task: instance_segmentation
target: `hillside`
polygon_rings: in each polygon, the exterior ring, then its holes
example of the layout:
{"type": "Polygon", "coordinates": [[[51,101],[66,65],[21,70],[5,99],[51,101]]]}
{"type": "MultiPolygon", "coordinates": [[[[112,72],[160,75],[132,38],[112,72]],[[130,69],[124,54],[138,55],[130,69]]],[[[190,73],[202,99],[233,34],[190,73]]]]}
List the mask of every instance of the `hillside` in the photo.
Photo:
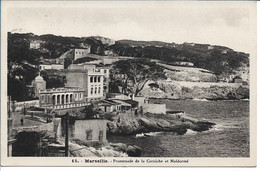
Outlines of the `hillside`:
{"type": "MultiPolygon", "coordinates": [[[[103,55],[105,50],[111,50],[119,56],[137,57],[148,58],[155,60],[159,60],[164,63],[171,65],[175,65],[181,62],[185,62],[188,64],[193,64],[189,67],[194,67],[201,68],[212,71],[217,75],[229,75],[242,68],[249,67],[249,54],[235,51],[227,47],[206,44],[186,43],[180,44],[157,41],[141,41],[125,40],[115,41],[111,39],[98,36],[82,37],[63,37],[50,34],[42,35],[35,35],[31,33],[22,34],[16,33],[8,33],[8,95],[11,95],[15,99],[20,100],[23,98],[21,94],[23,91],[23,84],[29,85],[34,77],[38,74],[39,70],[37,66],[45,59],[56,59],[65,56],[64,53],[75,48],[83,48],[87,46],[91,46],[90,55],[103,55]]],[[[191,81],[195,79],[200,79],[203,77],[195,77],[190,80],[190,73],[185,77],[181,72],[172,77],[172,79],[187,80],[191,81]]],[[[211,75],[204,77],[205,73],[202,80],[210,81],[211,75]]],[[[70,59],[65,59],[65,64],[70,64],[70,59]]]]}
{"type": "Polygon", "coordinates": [[[180,61],[193,63],[195,67],[203,68],[214,72],[218,75],[225,73],[231,73],[236,69],[244,65],[249,65],[249,54],[235,51],[227,47],[206,44],[186,43],[180,44],[163,42],[161,41],[145,41],[123,40],[116,41],[115,44],[111,45],[104,43],[102,37],[95,38],[95,36],[89,37],[65,37],[52,35],[50,34],[38,36],[31,33],[26,34],[8,33],[8,60],[12,62],[20,62],[26,59],[29,63],[36,64],[42,59],[54,59],[59,57],[71,48],[81,48],[90,45],[92,54],[103,54],[105,50],[110,49],[119,56],[142,57],[154,59],[158,59],[167,63],[172,64],[180,61]],[[34,41],[40,41],[40,47],[37,49],[30,49],[30,42],[34,41]]]}
{"type": "Polygon", "coordinates": [[[142,46],[149,46],[164,47],[162,46],[167,47],[173,47],[177,44],[173,43],[169,43],[160,41],[137,41],[124,39],[122,40],[117,41],[117,43],[123,44],[135,47],[142,46]]]}
{"type": "Polygon", "coordinates": [[[111,46],[114,52],[121,56],[142,57],[154,59],[158,59],[167,63],[172,64],[180,61],[193,63],[195,67],[203,68],[212,71],[218,75],[225,73],[232,73],[236,69],[244,65],[249,66],[249,54],[244,53],[235,51],[227,47],[205,44],[201,44],[189,43],[179,44],[160,42],[131,41],[129,40],[123,40],[115,42],[117,43],[111,46]]]}

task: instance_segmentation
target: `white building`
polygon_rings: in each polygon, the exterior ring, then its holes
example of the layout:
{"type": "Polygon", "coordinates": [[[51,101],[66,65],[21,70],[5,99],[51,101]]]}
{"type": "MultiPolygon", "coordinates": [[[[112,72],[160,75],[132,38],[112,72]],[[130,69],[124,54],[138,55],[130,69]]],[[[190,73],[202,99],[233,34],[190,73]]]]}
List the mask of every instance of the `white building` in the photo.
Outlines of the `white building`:
{"type": "Polygon", "coordinates": [[[90,46],[87,48],[77,49],[73,49],[72,51],[73,59],[76,60],[80,58],[86,57],[90,52],[91,47],[90,46]]]}
{"type": "Polygon", "coordinates": [[[46,81],[39,75],[32,81],[32,85],[34,93],[34,97],[39,97],[39,94],[41,90],[45,90],[46,88],[46,81]]]}
{"type": "Polygon", "coordinates": [[[99,66],[91,64],[72,64],[67,68],[73,70],[77,69],[82,70],[92,70],[96,69],[100,70],[101,73],[103,73],[103,87],[104,93],[108,93],[109,88],[110,74],[109,76],[110,72],[110,71],[109,67],[103,66],[99,66]]]}
{"type": "Polygon", "coordinates": [[[104,76],[104,71],[100,69],[95,68],[92,68],[88,69],[69,69],[63,70],[63,73],[66,78],[67,81],[66,86],[69,87],[75,87],[82,88],[84,91],[84,99],[85,97],[86,101],[99,100],[104,98],[104,82],[103,84],[104,76]]]}
{"type": "Polygon", "coordinates": [[[42,70],[46,70],[53,69],[60,70],[64,69],[64,65],[63,64],[53,63],[49,63],[45,62],[45,63],[39,65],[40,72],[42,70]]]}
{"type": "Polygon", "coordinates": [[[84,89],[76,88],[53,88],[55,89],[51,89],[41,90],[39,92],[40,95],[39,100],[39,106],[48,109],[58,109],[75,108],[89,105],[86,102],[84,96],[84,89]]]}
{"type": "Polygon", "coordinates": [[[35,41],[31,41],[30,44],[30,49],[39,49],[40,48],[42,43],[45,43],[43,41],[37,40],[33,40],[35,41]]]}

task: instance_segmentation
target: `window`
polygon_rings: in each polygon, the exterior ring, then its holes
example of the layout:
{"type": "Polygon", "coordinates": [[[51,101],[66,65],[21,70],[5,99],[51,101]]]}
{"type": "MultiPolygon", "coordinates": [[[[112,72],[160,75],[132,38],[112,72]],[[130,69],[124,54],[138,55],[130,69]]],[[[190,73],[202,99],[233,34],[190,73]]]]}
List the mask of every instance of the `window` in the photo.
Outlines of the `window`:
{"type": "Polygon", "coordinates": [[[66,103],[68,103],[69,97],[68,93],[66,96],[66,103]]]}
{"type": "Polygon", "coordinates": [[[42,103],[44,103],[44,95],[42,95],[41,98],[42,103]]]}
{"type": "Polygon", "coordinates": [[[100,82],[100,75],[98,78],[98,82],[100,82]]]}
{"type": "Polygon", "coordinates": [[[103,139],[103,130],[100,130],[99,133],[99,141],[102,141],[103,139]]]}
{"type": "Polygon", "coordinates": [[[57,104],[60,104],[60,95],[57,95],[57,104]]]}
{"type": "Polygon", "coordinates": [[[86,140],[92,140],[92,130],[86,130],[86,140]]]}
{"type": "Polygon", "coordinates": [[[100,86],[98,89],[98,94],[100,94],[101,88],[100,86]]]}
{"type": "Polygon", "coordinates": [[[97,91],[97,87],[95,87],[95,92],[94,92],[96,95],[97,91]]]}
{"type": "Polygon", "coordinates": [[[93,76],[90,77],[90,82],[93,83],[93,76]]]}
{"type": "Polygon", "coordinates": [[[105,73],[108,71],[105,69],[104,72],[105,73]]]}
{"type": "Polygon", "coordinates": [[[70,102],[73,102],[72,93],[70,96],[70,102]]]}
{"type": "Polygon", "coordinates": [[[94,82],[97,82],[97,77],[94,77],[94,82]]]}
{"type": "Polygon", "coordinates": [[[91,94],[93,94],[93,86],[91,89],[91,94]]]}

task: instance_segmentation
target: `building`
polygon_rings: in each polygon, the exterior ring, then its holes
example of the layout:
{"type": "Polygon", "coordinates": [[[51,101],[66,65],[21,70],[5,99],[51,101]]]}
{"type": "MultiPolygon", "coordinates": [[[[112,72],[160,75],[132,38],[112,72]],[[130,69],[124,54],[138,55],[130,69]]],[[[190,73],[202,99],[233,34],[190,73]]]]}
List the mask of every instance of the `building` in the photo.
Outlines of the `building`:
{"type": "Polygon", "coordinates": [[[99,100],[98,107],[99,109],[104,112],[113,112],[122,111],[120,112],[131,111],[137,110],[139,106],[139,102],[131,99],[105,99],[100,101],[99,100]]]}
{"type": "Polygon", "coordinates": [[[111,112],[120,111],[121,109],[121,104],[110,100],[105,99],[100,101],[99,100],[98,107],[99,109],[104,112],[111,112]]]}
{"type": "Polygon", "coordinates": [[[73,69],[88,70],[92,70],[97,69],[101,71],[101,73],[104,73],[103,84],[103,86],[104,94],[108,93],[109,89],[110,75],[109,71],[110,71],[109,67],[100,65],[88,64],[72,64],[67,68],[73,70],[73,69]]]}
{"type": "Polygon", "coordinates": [[[107,93],[106,96],[106,98],[113,99],[129,99],[129,96],[123,95],[125,94],[117,93],[107,93]]]}
{"type": "Polygon", "coordinates": [[[185,62],[181,61],[179,62],[175,62],[172,64],[183,66],[189,66],[193,67],[194,65],[194,64],[190,62],[185,62]]]}
{"type": "Polygon", "coordinates": [[[46,70],[53,69],[60,70],[64,69],[64,65],[63,64],[55,63],[45,62],[39,65],[39,67],[40,70],[46,70]]]}
{"type": "Polygon", "coordinates": [[[114,52],[111,50],[104,50],[104,54],[107,55],[114,55],[114,52]]]}
{"type": "Polygon", "coordinates": [[[41,90],[46,90],[46,81],[39,75],[32,81],[31,85],[32,84],[33,91],[32,96],[35,97],[39,97],[40,94],[39,94],[41,90]]]}
{"type": "Polygon", "coordinates": [[[92,46],[88,46],[88,48],[77,49],[73,49],[72,52],[73,59],[76,60],[80,58],[86,57],[86,55],[90,53],[91,47],[92,46]]]}
{"type": "Polygon", "coordinates": [[[110,75],[110,68],[106,66],[97,65],[96,68],[102,70],[100,71],[104,73],[103,84],[103,88],[104,94],[109,93],[109,89],[110,75]]]}
{"type": "Polygon", "coordinates": [[[233,78],[233,82],[236,83],[242,83],[243,81],[241,77],[237,76],[233,78]]]}
{"type": "MultiPolygon", "coordinates": [[[[74,121],[70,123],[69,134],[69,138],[72,139],[77,139],[83,141],[83,142],[96,143],[98,142],[102,144],[107,142],[106,138],[106,134],[107,120],[101,119],[90,119],[86,120],[74,120],[74,121]]],[[[64,127],[62,130],[63,134],[65,133],[64,127]]]]}
{"type": "Polygon", "coordinates": [[[122,60],[118,57],[106,56],[102,56],[101,58],[102,64],[107,65],[108,64],[112,64],[117,61],[122,60]]]}
{"type": "Polygon", "coordinates": [[[89,70],[96,69],[96,65],[94,64],[71,64],[68,68],[68,69],[73,70],[89,70]]]}
{"type": "Polygon", "coordinates": [[[86,106],[90,104],[88,103],[86,103],[84,96],[84,90],[79,88],[53,88],[55,89],[51,89],[41,90],[39,92],[39,107],[47,109],[59,109],[76,108],[86,106]]]}
{"type": "Polygon", "coordinates": [[[42,43],[45,43],[43,41],[37,40],[33,40],[35,41],[31,41],[30,44],[30,49],[39,49],[40,48],[42,43]]]}
{"type": "Polygon", "coordinates": [[[84,97],[86,101],[99,100],[104,98],[103,84],[104,75],[104,71],[100,69],[95,68],[92,68],[88,69],[69,69],[63,70],[62,74],[66,77],[67,83],[66,82],[66,87],[76,87],[80,88],[84,90],[84,97]]]}

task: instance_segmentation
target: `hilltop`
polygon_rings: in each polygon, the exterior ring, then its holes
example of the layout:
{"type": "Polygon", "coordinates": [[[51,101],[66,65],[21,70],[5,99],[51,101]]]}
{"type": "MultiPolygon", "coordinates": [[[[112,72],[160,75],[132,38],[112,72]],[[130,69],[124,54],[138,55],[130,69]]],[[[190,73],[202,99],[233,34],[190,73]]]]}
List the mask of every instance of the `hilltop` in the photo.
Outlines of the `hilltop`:
{"type": "Polygon", "coordinates": [[[169,64],[173,64],[177,62],[189,62],[194,64],[194,67],[197,67],[213,71],[217,75],[225,73],[232,73],[232,71],[244,65],[249,66],[249,54],[235,51],[230,48],[223,46],[205,44],[189,43],[177,44],[173,42],[169,43],[160,41],[146,41],[124,40],[114,41],[111,39],[99,36],[81,37],[67,37],[57,36],[50,34],[42,35],[38,36],[31,33],[24,34],[12,33],[8,33],[8,60],[11,62],[21,62],[22,60],[26,60],[30,63],[36,64],[42,59],[53,59],[58,58],[67,51],[74,48],[83,48],[86,46],[91,46],[91,53],[96,54],[103,55],[105,50],[111,50],[116,54],[120,56],[141,57],[160,60],[169,64]],[[34,41],[39,41],[42,45],[37,49],[30,49],[30,42],[34,41]]]}

